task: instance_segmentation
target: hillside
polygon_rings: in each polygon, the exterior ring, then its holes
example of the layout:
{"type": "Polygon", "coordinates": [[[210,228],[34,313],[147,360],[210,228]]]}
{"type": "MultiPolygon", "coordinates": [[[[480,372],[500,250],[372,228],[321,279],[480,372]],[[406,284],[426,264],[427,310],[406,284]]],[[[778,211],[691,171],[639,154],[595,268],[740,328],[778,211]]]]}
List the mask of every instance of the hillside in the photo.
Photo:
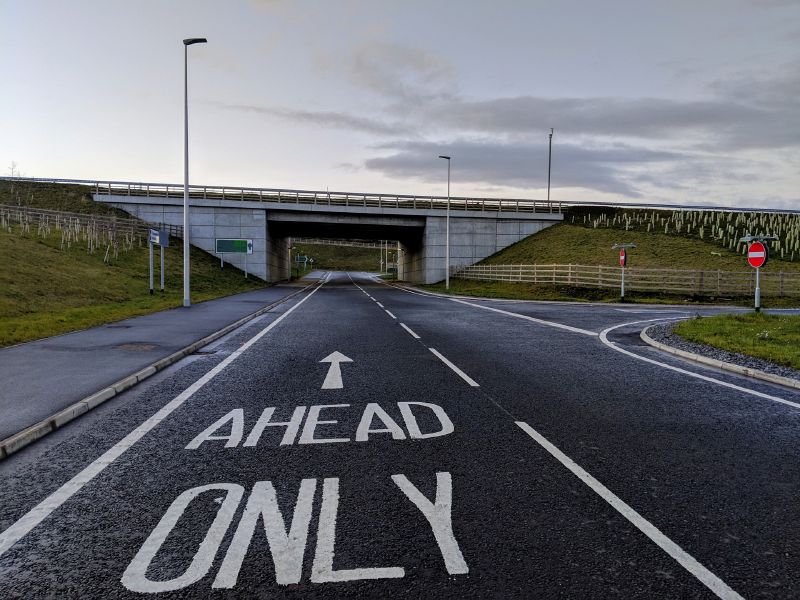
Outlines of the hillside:
{"type": "Polygon", "coordinates": [[[316,244],[302,244],[298,243],[293,254],[307,255],[314,259],[314,268],[330,270],[376,272],[380,271],[380,250],[376,248],[353,247],[316,244]]]}
{"type": "MultiPolygon", "coordinates": [[[[165,293],[148,294],[148,246],[137,238],[118,238],[114,252],[101,231],[94,241],[97,245],[93,252],[89,251],[85,229],[73,231],[70,244],[61,239],[64,231],[51,222],[47,231],[40,231],[35,222],[26,233],[19,224],[13,221],[0,229],[0,252],[5,268],[0,271],[0,346],[54,335],[182,305],[182,249],[179,243],[168,248],[165,257],[165,293]]],[[[92,214],[130,216],[122,212],[94,202],[83,187],[0,181],[0,203],[92,214]]],[[[262,287],[265,283],[254,279],[245,279],[242,272],[230,266],[220,271],[218,258],[192,247],[192,299],[197,302],[262,287]]]]}
{"type": "MultiPolygon", "coordinates": [[[[485,259],[481,264],[572,264],[617,266],[618,262],[618,251],[610,249],[616,243],[635,243],[638,247],[629,252],[629,267],[649,268],[702,269],[745,271],[750,269],[742,254],[723,248],[714,243],[693,238],[654,232],[628,231],[610,228],[592,228],[564,223],[550,227],[515,244],[485,259]]],[[[764,271],[800,271],[800,263],[779,259],[772,256],[764,271]]]]}

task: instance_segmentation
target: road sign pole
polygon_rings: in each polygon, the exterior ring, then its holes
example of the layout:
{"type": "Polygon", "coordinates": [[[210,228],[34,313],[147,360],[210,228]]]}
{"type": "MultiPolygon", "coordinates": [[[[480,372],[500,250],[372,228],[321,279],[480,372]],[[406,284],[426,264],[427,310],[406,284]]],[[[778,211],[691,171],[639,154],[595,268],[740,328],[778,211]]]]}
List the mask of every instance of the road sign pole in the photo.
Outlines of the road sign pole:
{"type": "Polygon", "coordinates": [[[761,305],[761,301],[760,303],[761,298],[760,281],[760,268],[756,268],[756,274],[755,297],[755,311],[760,313],[761,305]]]}
{"type": "Polygon", "coordinates": [[[161,292],[163,293],[165,289],[165,284],[164,261],[164,246],[160,244],[160,284],[161,292]]]}
{"type": "Polygon", "coordinates": [[[245,278],[248,278],[247,265],[247,255],[245,252],[244,257],[244,266],[245,278]]]}
{"type": "Polygon", "coordinates": [[[149,249],[149,292],[152,296],[154,293],[154,255],[153,242],[149,241],[148,245],[149,249]]]}
{"type": "Polygon", "coordinates": [[[623,265],[622,269],[621,278],[621,298],[624,302],[625,292],[625,268],[623,265]]]}

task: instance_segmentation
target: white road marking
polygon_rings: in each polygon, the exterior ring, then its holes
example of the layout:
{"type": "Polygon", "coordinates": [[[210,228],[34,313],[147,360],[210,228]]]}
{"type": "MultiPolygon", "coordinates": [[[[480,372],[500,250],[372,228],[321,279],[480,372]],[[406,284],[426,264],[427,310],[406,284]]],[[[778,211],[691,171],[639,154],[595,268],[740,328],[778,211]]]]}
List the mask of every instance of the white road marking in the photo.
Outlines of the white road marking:
{"type": "Polygon", "coordinates": [[[24,515],[7,529],[0,534],[0,556],[74,495],[159,424],[226,368],[240,356],[300,306],[322,287],[321,283],[306,296],[236,350],[210,371],[185,390],[76,475],[24,515]]]}
{"type": "Polygon", "coordinates": [[[338,511],[339,497],[339,478],[324,478],[323,483],[322,502],[319,518],[317,538],[317,544],[312,566],[311,579],[312,583],[319,583],[349,581],[369,579],[400,578],[404,577],[406,571],[401,567],[363,568],[334,570],[333,565],[335,541],[335,534],[338,511]]]}
{"type": "Polygon", "coordinates": [[[377,301],[376,301],[378,306],[382,308],[384,308],[384,305],[381,303],[377,301]]]}
{"type": "Polygon", "coordinates": [[[325,379],[320,389],[342,389],[343,385],[340,364],[354,362],[350,358],[337,351],[335,351],[318,362],[323,363],[331,363],[325,379]]]}
{"type": "Polygon", "coordinates": [[[526,423],[518,421],[517,425],[618,512],[720,598],[727,599],[743,599],[740,595],[695,559],[627,504],[526,423]]]}
{"type": "Polygon", "coordinates": [[[466,574],[469,570],[453,532],[452,523],[452,478],[450,472],[436,472],[436,479],[437,483],[434,503],[425,497],[403,474],[392,475],[392,479],[428,520],[445,563],[446,568],[449,574],[466,574]]]}
{"type": "Polygon", "coordinates": [[[600,341],[607,346],[612,349],[636,359],[695,378],[749,394],[757,397],[769,400],[796,408],[800,408],[800,403],[793,402],[782,398],[737,385],[687,370],[633,353],[618,346],[607,338],[609,332],[622,327],[662,320],[666,320],[669,318],[662,318],[626,323],[610,327],[602,331],[600,335],[600,341]]]}
{"type": "Polygon", "coordinates": [[[385,311],[391,318],[396,319],[397,319],[397,317],[387,309],[384,309],[385,311]]]}
{"type": "Polygon", "coordinates": [[[416,333],[403,323],[399,323],[401,327],[405,329],[412,337],[416,339],[420,339],[420,336],[416,334],[416,333]]]}
{"type": "Polygon", "coordinates": [[[460,369],[435,349],[433,347],[428,349],[436,356],[445,364],[449,367],[457,374],[466,382],[473,387],[480,387],[478,383],[473,380],[460,369]]]}
{"type": "Polygon", "coordinates": [[[540,324],[573,332],[591,336],[599,335],[595,332],[551,321],[544,320],[492,307],[473,303],[458,299],[453,298],[449,298],[450,301],[510,316],[526,320],[540,324]]]}

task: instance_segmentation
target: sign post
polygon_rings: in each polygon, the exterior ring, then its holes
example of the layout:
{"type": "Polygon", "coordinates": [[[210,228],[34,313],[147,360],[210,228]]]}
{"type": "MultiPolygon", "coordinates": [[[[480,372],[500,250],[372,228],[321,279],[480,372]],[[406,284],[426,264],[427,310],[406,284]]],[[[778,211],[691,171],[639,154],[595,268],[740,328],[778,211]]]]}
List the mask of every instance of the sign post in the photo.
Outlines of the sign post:
{"type": "Polygon", "coordinates": [[[756,312],[760,312],[761,308],[760,270],[766,263],[768,259],[768,253],[767,242],[777,240],[777,236],[771,235],[759,235],[753,236],[750,235],[740,238],[740,242],[749,244],[747,252],[747,261],[750,266],[756,269],[756,277],[754,307],[756,312]]]}
{"type": "Polygon", "coordinates": [[[149,253],[149,290],[151,295],[154,294],[154,245],[160,246],[160,288],[163,293],[165,288],[164,281],[165,277],[164,272],[164,247],[169,246],[169,235],[167,230],[160,230],[150,229],[148,241],[149,253]]]}
{"type": "Polygon", "coordinates": [[[615,244],[611,249],[619,249],[619,262],[621,269],[621,281],[620,296],[621,302],[624,302],[625,294],[625,271],[627,263],[627,250],[632,249],[637,247],[636,244],[627,243],[629,244],[615,244]]]}
{"type": "Polygon", "coordinates": [[[245,278],[248,278],[247,265],[247,255],[253,254],[253,239],[231,239],[215,238],[215,253],[219,254],[221,261],[221,269],[224,265],[223,253],[244,254],[244,266],[245,278]]]}

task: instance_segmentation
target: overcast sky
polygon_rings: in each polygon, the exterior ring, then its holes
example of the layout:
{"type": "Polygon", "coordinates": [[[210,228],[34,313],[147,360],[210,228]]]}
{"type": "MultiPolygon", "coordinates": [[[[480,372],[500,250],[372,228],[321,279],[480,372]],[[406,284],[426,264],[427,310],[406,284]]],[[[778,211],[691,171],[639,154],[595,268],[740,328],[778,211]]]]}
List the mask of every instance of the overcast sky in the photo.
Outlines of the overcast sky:
{"type": "Polygon", "coordinates": [[[446,166],[437,154],[452,154],[452,195],[543,198],[546,193],[548,132],[554,127],[551,198],[560,200],[640,200],[800,208],[800,0],[540,1],[330,0],[326,1],[236,0],[218,1],[0,0],[0,49],[3,59],[0,100],[0,165],[7,176],[12,160],[28,176],[166,182],[182,182],[183,37],[206,36],[209,44],[190,47],[190,147],[192,183],[396,193],[445,194],[446,166]]]}

